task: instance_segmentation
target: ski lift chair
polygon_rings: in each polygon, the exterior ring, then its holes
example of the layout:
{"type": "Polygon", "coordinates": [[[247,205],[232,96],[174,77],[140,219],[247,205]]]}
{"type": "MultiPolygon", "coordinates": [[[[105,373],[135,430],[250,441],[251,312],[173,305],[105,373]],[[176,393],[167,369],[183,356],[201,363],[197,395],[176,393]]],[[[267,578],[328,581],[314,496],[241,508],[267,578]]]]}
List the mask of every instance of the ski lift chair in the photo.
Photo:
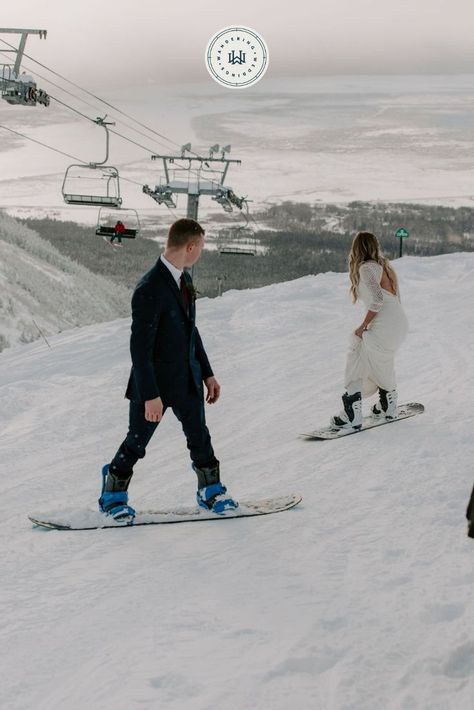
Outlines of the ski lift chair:
{"type": "Polygon", "coordinates": [[[122,221],[124,225],[128,225],[132,224],[132,226],[126,226],[125,230],[120,233],[120,237],[132,239],[136,238],[140,232],[140,223],[138,213],[135,209],[110,209],[100,207],[96,229],[96,235],[104,237],[112,237],[115,233],[115,225],[118,220],[122,221]]]}
{"type": "Polygon", "coordinates": [[[63,182],[62,189],[63,200],[68,204],[75,205],[105,207],[120,207],[122,200],[120,196],[119,172],[115,167],[92,164],[73,164],[67,168],[63,182]]]}
{"type": "Polygon", "coordinates": [[[222,254],[246,256],[256,256],[256,251],[249,248],[249,249],[242,247],[235,246],[233,247],[224,247],[219,248],[219,253],[222,254]]]}
{"type": "Polygon", "coordinates": [[[105,121],[105,118],[97,118],[94,122],[106,131],[106,153],[103,161],[71,165],[67,168],[63,182],[62,193],[64,201],[68,204],[77,205],[119,207],[122,203],[118,171],[115,167],[107,165],[109,154],[109,134],[108,125],[116,125],[105,121]],[[99,181],[101,189],[96,189],[99,181]]]}
{"type": "Polygon", "coordinates": [[[257,240],[253,230],[243,227],[237,227],[225,231],[223,242],[219,247],[219,254],[241,256],[257,256],[257,240]]]}
{"type": "Polygon", "coordinates": [[[2,65],[0,80],[0,84],[2,88],[1,94],[2,98],[12,105],[18,105],[35,106],[37,102],[37,87],[33,77],[26,76],[20,81],[10,65],[2,65]]]}

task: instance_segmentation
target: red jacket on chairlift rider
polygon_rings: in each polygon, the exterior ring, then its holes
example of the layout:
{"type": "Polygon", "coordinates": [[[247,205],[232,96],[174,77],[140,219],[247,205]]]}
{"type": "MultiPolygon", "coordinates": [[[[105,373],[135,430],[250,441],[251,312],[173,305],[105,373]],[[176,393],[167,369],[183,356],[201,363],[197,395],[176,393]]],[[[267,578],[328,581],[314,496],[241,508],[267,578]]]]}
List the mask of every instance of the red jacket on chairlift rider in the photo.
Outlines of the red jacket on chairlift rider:
{"type": "Polygon", "coordinates": [[[124,225],[121,221],[117,221],[117,222],[114,227],[114,234],[112,238],[111,239],[111,243],[116,237],[119,244],[120,242],[121,244],[121,236],[125,230],[126,229],[124,225]]]}

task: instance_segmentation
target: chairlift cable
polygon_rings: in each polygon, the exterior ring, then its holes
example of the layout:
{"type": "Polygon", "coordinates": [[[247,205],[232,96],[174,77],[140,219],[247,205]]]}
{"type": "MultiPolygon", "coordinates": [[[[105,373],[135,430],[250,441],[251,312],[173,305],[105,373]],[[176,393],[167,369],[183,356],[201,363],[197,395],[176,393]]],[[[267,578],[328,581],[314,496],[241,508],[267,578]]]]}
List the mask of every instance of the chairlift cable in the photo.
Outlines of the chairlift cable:
{"type": "MultiPolygon", "coordinates": [[[[130,119],[142,127],[160,137],[175,146],[181,147],[180,144],[167,137],[142,123],[125,112],[78,85],[42,63],[25,53],[22,55],[26,57],[43,68],[79,89],[81,91],[91,96],[95,99],[130,119]]],[[[57,97],[49,96],[54,100],[92,122],[95,121],[78,110],[61,101],[57,97]]],[[[110,131],[152,154],[156,152],[139,144],[117,132],[110,129],[110,131]]],[[[67,92],[79,101],[83,101],[81,98],[54,84],[53,84],[62,90],[67,92]]],[[[189,172],[199,177],[201,172],[188,168],[189,172]]],[[[15,47],[2,38],[0,38],[2,42],[13,49],[15,49],[15,47]]],[[[219,184],[219,180],[217,178],[209,180],[212,183],[219,184]]],[[[191,150],[188,152],[197,157],[203,157],[191,150]]],[[[178,163],[174,163],[179,167],[185,167],[178,163]]],[[[30,68],[23,65],[27,70],[32,71],[30,68]]],[[[83,102],[94,108],[96,108],[87,102],[83,102]]],[[[44,77],[41,77],[46,81],[51,81],[44,77]]],[[[128,126],[132,130],[138,130],[128,126]]]]}
{"type": "MultiPolygon", "coordinates": [[[[87,118],[93,122],[96,122],[86,115],[82,113],[77,109],[62,101],[56,97],[49,94],[51,99],[52,99],[73,111],[86,118],[87,118]]],[[[118,119],[120,123],[131,130],[148,139],[151,137],[135,128],[129,124],[125,122],[118,119]]],[[[155,154],[157,150],[153,150],[149,148],[145,148],[136,142],[135,144],[144,149],[151,154],[155,154]]],[[[97,111],[99,110],[98,107],[93,105],[88,102],[84,102],[84,103],[97,111]]],[[[78,100],[82,102],[82,99],[71,92],[66,92],[78,100]]],[[[125,137],[117,132],[113,131],[109,128],[110,132],[114,132],[121,137],[132,142],[134,140],[125,138],[125,137]]],[[[113,115],[108,117],[116,119],[113,115]]],[[[60,86],[59,89],[63,90],[60,86]]],[[[45,81],[49,81],[46,78],[45,81]]]]}
{"type": "MultiPolygon", "coordinates": [[[[153,150],[144,146],[113,129],[109,127],[109,132],[114,134],[131,143],[141,148],[147,152],[154,154],[153,150]]],[[[70,106],[56,97],[51,95],[50,94],[50,98],[65,107],[69,109],[90,121],[95,124],[96,121],[73,107],[70,106]]]]}
{"type": "MultiPolygon", "coordinates": [[[[133,121],[138,125],[150,132],[153,133],[174,146],[181,147],[180,144],[164,135],[154,129],[149,127],[115,106],[75,83],[27,54],[23,52],[23,56],[29,59],[54,75],[74,86],[84,93],[88,95],[133,121]]],[[[73,157],[59,150],[16,132],[4,126],[0,127],[10,131],[57,152],[69,157],[73,157]]],[[[63,88],[58,86],[49,80],[39,74],[37,75],[49,82],[66,93],[94,108],[92,105],[63,88]]],[[[441,196],[430,197],[404,198],[403,202],[411,202],[423,200],[433,200],[440,199],[441,196]]],[[[93,122],[95,122],[84,114],[56,98],[51,96],[54,100],[82,116],[93,122]]],[[[153,154],[153,151],[114,131],[110,131],[153,154]]],[[[454,195],[450,196],[442,196],[443,199],[449,199],[471,197],[471,195],[454,195]]],[[[0,38],[1,41],[10,48],[16,51],[17,48],[2,38],[0,38]]],[[[193,151],[188,151],[196,157],[202,157],[193,151]]],[[[248,213],[251,220],[258,226],[256,220],[248,213]]],[[[131,129],[139,133],[136,129],[122,122],[131,129]]],[[[199,176],[199,173],[190,169],[191,172],[199,176]]],[[[30,71],[29,67],[24,67],[30,71]]],[[[210,182],[216,182],[214,179],[210,182]]]]}
{"type": "MultiPolygon", "coordinates": [[[[76,113],[86,119],[95,124],[96,122],[88,116],[73,107],[70,106],[56,97],[50,95],[50,98],[65,107],[76,113]]],[[[154,154],[153,150],[142,145],[113,129],[109,129],[110,132],[135,145],[152,154],[154,154]]],[[[120,178],[127,181],[135,184],[142,187],[142,183],[129,178],[125,178],[121,174],[120,178]]],[[[61,153],[64,155],[80,161],[81,162],[85,162],[66,153],[61,153]]],[[[62,152],[45,144],[41,144],[57,152],[62,152]]],[[[35,141],[24,134],[17,133],[20,135],[30,140],[35,141]]],[[[3,126],[7,130],[13,130],[3,126]]]]}
{"type": "MultiPolygon", "coordinates": [[[[125,116],[144,128],[170,143],[174,146],[181,147],[180,144],[157,131],[147,126],[125,112],[108,102],[82,87],[35,59],[31,56],[23,52],[23,56],[26,57],[51,73],[74,86],[80,90],[109,107],[125,116]]],[[[17,49],[5,40],[1,38],[1,41],[12,49],[17,49]]],[[[198,154],[188,151],[197,156],[198,154]]]]}
{"type": "Polygon", "coordinates": [[[135,145],[152,154],[154,153],[154,151],[125,136],[117,131],[113,129],[109,128],[109,132],[114,134],[131,143],[135,145]]]}
{"type": "MultiPolygon", "coordinates": [[[[85,114],[56,97],[50,94],[49,95],[51,100],[53,100],[84,118],[94,124],[97,122],[85,114]]],[[[143,145],[109,127],[109,132],[114,134],[131,143],[136,146],[141,148],[152,155],[156,152],[154,150],[143,145]]],[[[80,101],[81,99],[70,92],[66,92],[68,93],[80,101]]],[[[195,175],[199,175],[198,171],[191,170],[195,175]]],[[[147,137],[146,134],[139,132],[142,136],[147,137]]],[[[210,182],[213,183],[218,181],[210,179],[210,182]]],[[[138,185],[142,186],[142,183],[135,182],[138,185]]],[[[93,108],[97,108],[90,104],[89,105],[93,108]]],[[[134,131],[133,127],[129,127],[134,131]]],[[[128,128],[128,124],[125,124],[128,128]]],[[[121,175],[121,179],[124,179],[121,175]]]]}
{"type": "Polygon", "coordinates": [[[56,97],[50,94],[49,93],[50,99],[76,113],[82,117],[92,122],[92,124],[96,122],[88,116],[77,109],[67,104],[56,97]]]}
{"type": "MultiPolygon", "coordinates": [[[[43,142],[33,138],[25,134],[0,124],[0,128],[8,131],[23,138],[64,156],[72,159],[82,164],[88,164],[84,160],[66,152],[56,148],[43,142]]],[[[122,174],[120,177],[121,180],[129,182],[141,187],[143,182],[139,182],[130,178],[124,177],[122,174]]]]}
{"type": "Polygon", "coordinates": [[[36,139],[30,137],[22,133],[1,124],[0,123],[0,128],[2,128],[24,138],[42,146],[55,152],[72,159],[84,163],[82,159],[78,158],[75,156],[55,148],[47,144],[36,139]]]}
{"type": "MultiPolygon", "coordinates": [[[[100,109],[95,105],[85,100],[46,77],[38,73],[30,67],[23,64],[23,68],[52,85],[56,88],[72,97],[78,101],[92,108],[96,111],[100,109]]],[[[90,117],[56,97],[48,94],[53,100],[90,121],[95,122],[90,117]]],[[[115,119],[117,120],[126,127],[142,136],[149,139],[151,137],[131,125],[120,119],[115,119]]],[[[147,149],[150,153],[154,154],[156,150],[147,149]]],[[[6,56],[1,50],[0,51],[0,55],[6,56]]],[[[157,144],[161,144],[158,140],[157,144]]]]}
{"type": "MultiPolygon", "coordinates": [[[[121,114],[147,130],[165,140],[169,143],[175,146],[181,147],[180,144],[152,128],[144,124],[120,109],[80,86],[44,64],[35,59],[30,55],[24,53],[23,56],[26,57],[56,76],[72,85],[81,91],[121,114]]],[[[112,133],[152,154],[156,152],[111,129],[112,133]]],[[[84,118],[95,123],[95,121],[78,110],[70,106],[56,97],[50,97],[54,100],[84,118]]],[[[22,136],[54,151],[76,160],[80,160],[54,148],[26,136],[22,136]]],[[[71,95],[78,100],[89,105],[89,103],[70,92],[50,82],[61,90],[71,95]]],[[[189,166],[187,169],[189,174],[193,174],[200,178],[200,171],[194,170],[189,166]]],[[[0,39],[3,43],[15,51],[17,49],[1,37],[0,39]]],[[[121,121],[125,126],[146,137],[146,135],[121,121]]],[[[194,151],[190,150],[188,152],[197,157],[203,157],[194,151]]],[[[209,180],[211,183],[220,184],[217,178],[209,180]]],[[[51,80],[42,77],[46,82],[51,80]]],[[[185,167],[178,163],[177,167],[185,167]]],[[[137,181],[135,184],[140,185],[137,181]]],[[[29,67],[25,67],[30,71],[29,67]]]]}

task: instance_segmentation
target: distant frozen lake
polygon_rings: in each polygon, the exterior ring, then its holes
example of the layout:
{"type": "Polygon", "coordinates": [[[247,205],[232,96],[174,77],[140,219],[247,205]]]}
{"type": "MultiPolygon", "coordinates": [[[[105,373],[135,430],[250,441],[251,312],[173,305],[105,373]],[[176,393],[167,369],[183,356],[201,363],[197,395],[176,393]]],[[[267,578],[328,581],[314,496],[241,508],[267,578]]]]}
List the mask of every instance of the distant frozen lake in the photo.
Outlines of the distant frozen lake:
{"type": "MultiPolygon", "coordinates": [[[[50,92],[93,118],[106,112],[118,122],[114,129],[157,153],[176,153],[181,145],[190,141],[195,152],[206,155],[211,144],[232,145],[230,157],[242,160],[241,166],[231,166],[226,182],[238,194],[253,200],[252,208],[283,200],[337,202],[357,200],[413,201],[452,205],[474,205],[474,75],[453,76],[415,76],[331,77],[268,79],[245,91],[231,91],[208,81],[198,84],[160,87],[156,85],[110,92],[105,88],[97,94],[170,139],[174,144],[151,134],[149,138],[134,132],[118,121],[132,122],[109,109],[86,106],[52,88],[50,92]]],[[[71,160],[0,129],[0,206],[15,214],[49,214],[93,223],[97,215],[96,209],[65,207],[61,197],[62,174],[71,160]]],[[[103,159],[104,131],[53,102],[50,108],[12,107],[3,102],[0,108],[0,123],[53,146],[86,162],[103,159]]],[[[152,162],[145,150],[112,136],[110,163],[118,167],[122,176],[135,182],[122,182],[124,206],[137,208],[145,218],[169,222],[170,212],[141,193],[141,184],[156,185],[163,176],[161,161],[152,162]]],[[[200,200],[200,216],[222,209],[207,196],[200,200]]],[[[186,197],[180,194],[176,216],[185,215],[186,197]]],[[[173,177],[183,179],[187,176],[181,171],[173,177]]],[[[49,89],[43,80],[37,84],[49,89]]]]}

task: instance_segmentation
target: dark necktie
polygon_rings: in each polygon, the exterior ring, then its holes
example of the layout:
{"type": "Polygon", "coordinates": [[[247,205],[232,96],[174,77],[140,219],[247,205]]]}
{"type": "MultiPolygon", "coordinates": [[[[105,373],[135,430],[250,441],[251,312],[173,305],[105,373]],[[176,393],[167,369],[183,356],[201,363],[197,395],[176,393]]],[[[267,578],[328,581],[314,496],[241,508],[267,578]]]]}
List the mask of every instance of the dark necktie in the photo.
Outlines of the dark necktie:
{"type": "Polygon", "coordinates": [[[186,283],[185,277],[183,272],[180,277],[180,289],[183,302],[187,314],[189,315],[189,292],[186,283]]]}

